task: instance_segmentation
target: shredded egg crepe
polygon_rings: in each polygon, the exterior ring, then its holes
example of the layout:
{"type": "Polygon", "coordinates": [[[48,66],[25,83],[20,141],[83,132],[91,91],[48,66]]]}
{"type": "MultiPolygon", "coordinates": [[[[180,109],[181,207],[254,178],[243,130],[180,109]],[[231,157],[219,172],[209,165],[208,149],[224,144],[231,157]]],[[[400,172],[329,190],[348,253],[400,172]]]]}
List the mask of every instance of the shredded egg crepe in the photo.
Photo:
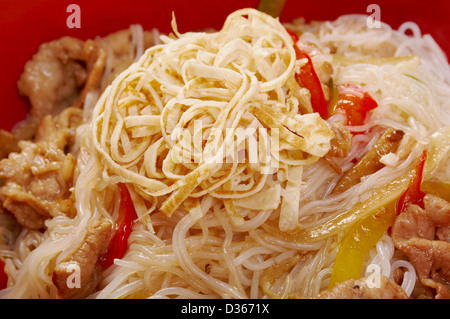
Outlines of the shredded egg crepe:
{"type": "MultiPolygon", "coordinates": [[[[243,10],[230,15],[219,32],[176,34],[176,38],[163,37],[164,44],[148,49],[137,63],[121,74],[104,93],[93,112],[93,147],[103,164],[102,175],[117,182],[132,183],[139,194],[160,205],[159,210],[169,217],[178,209],[183,212],[183,202],[188,198],[198,206],[202,197],[209,195],[218,200],[227,202],[227,211],[235,225],[245,222],[237,210],[241,208],[256,210],[276,209],[283,202],[280,223],[284,229],[295,227],[296,211],[291,208],[299,205],[295,196],[282,196],[281,184],[270,185],[267,178],[279,169],[297,175],[287,194],[294,193],[301,185],[302,166],[313,163],[329,151],[333,132],[317,113],[303,114],[299,111],[299,101],[291,92],[296,89],[294,76],[297,62],[292,38],[278,20],[254,10],[243,10]],[[252,142],[259,147],[251,150],[252,142]]],[[[196,219],[208,212],[203,211],[196,219]]]]}

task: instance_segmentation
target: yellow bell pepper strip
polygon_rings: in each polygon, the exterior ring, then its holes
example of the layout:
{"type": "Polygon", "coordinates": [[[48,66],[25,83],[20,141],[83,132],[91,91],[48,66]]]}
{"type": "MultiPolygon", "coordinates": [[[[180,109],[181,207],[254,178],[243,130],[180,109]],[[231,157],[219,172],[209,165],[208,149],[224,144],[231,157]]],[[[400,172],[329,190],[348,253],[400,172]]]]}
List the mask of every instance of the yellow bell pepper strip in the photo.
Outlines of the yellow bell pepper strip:
{"type": "Polygon", "coordinates": [[[4,269],[5,267],[5,263],[1,258],[0,261],[0,290],[5,289],[7,286],[8,279],[8,275],[6,273],[4,269]]]}
{"type": "Polygon", "coordinates": [[[432,194],[441,198],[449,202],[450,202],[450,185],[449,183],[434,181],[423,181],[421,187],[421,191],[425,193],[426,194],[432,194]]]}
{"type": "Polygon", "coordinates": [[[396,216],[395,205],[390,205],[380,209],[376,212],[364,218],[355,224],[350,230],[341,243],[333,266],[329,288],[331,288],[338,284],[350,279],[360,279],[361,273],[366,256],[391,226],[394,222],[396,216]]]}
{"type": "Polygon", "coordinates": [[[398,203],[392,202],[387,206],[382,208],[374,214],[369,215],[356,223],[343,240],[338,251],[333,267],[329,288],[331,288],[340,283],[350,279],[359,279],[361,276],[361,272],[366,256],[372,247],[374,247],[383,235],[393,224],[397,215],[404,211],[409,204],[423,205],[423,198],[425,195],[421,190],[421,186],[423,171],[427,156],[427,151],[425,150],[420,157],[416,165],[416,169],[409,182],[409,185],[400,197],[398,203]]]}
{"type": "Polygon", "coordinates": [[[280,16],[283,10],[286,0],[261,0],[258,5],[257,9],[260,11],[270,15],[275,18],[280,16]]]}
{"type": "Polygon", "coordinates": [[[271,235],[279,239],[303,243],[311,243],[319,241],[347,230],[360,220],[372,214],[396,201],[406,189],[409,181],[413,174],[413,170],[406,173],[400,177],[385,185],[370,195],[366,200],[358,203],[350,209],[319,225],[310,228],[300,229],[293,233],[289,233],[283,232],[269,222],[261,226],[271,235]]]}
{"type": "Polygon", "coordinates": [[[324,119],[328,118],[328,104],[325,98],[321,83],[317,74],[314,68],[311,58],[296,45],[299,39],[297,35],[292,30],[286,29],[290,35],[294,43],[293,46],[296,53],[296,60],[306,59],[308,61],[300,67],[300,72],[295,74],[295,78],[300,87],[303,87],[309,90],[310,94],[311,104],[313,111],[319,113],[322,118],[324,119]]]}
{"type": "Polygon", "coordinates": [[[397,214],[399,214],[406,210],[407,206],[411,204],[420,205],[423,209],[423,199],[425,195],[421,190],[421,186],[423,171],[428,151],[424,150],[416,165],[415,173],[412,177],[409,184],[407,189],[401,196],[398,203],[397,210],[397,214]]]}
{"type": "Polygon", "coordinates": [[[120,196],[121,198],[118,218],[115,224],[115,232],[106,252],[100,257],[99,262],[101,266],[106,269],[113,264],[115,259],[121,259],[124,255],[128,247],[128,239],[132,230],[132,224],[137,217],[134,205],[129,192],[125,184],[119,184],[120,192],[120,196]]]}

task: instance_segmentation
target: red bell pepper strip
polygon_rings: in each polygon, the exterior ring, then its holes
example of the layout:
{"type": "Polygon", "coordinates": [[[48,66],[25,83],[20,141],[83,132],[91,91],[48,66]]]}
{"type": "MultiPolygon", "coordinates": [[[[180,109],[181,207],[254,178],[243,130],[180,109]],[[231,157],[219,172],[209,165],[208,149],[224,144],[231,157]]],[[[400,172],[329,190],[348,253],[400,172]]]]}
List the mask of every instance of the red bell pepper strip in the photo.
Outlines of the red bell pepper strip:
{"type": "Polygon", "coordinates": [[[286,29],[290,35],[294,42],[294,49],[296,53],[296,59],[298,60],[306,58],[307,62],[300,68],[300,72],[295,74],[295,78],[297,82],[300,86],[305,88],[309,90],[311,97],[311,102],[313,111],[319,113],[322,118],[325,119],[328,117],[328,106],[323,92],[322,85],[315,71],[311,58],[296,45],[299,39],[295,33],[288,29],[286,29]]]}
{"type": "Polygon", "coordinates": [[[342,109],[345,113],[347,117],[347,124],[353,126],[363,125],[366,118],[368,112],[374,109],[378,106],[377,102],[372,98],[368,92],[364,91],[362,87],[354,85],[339,85],[338,88],[339,93],[336,104],[335,109],[342,109]]]}
{"type": "Polygon", "coordinates": [[[5,267],[5,263],[1,258],[0,261],[0,290],[4,289],[7,287],[8,277],[4,269],[5,267]]]}
{"type": "Polygon", "coordinates": [[[115,224],[115,232],[107,250],[99,259],[99,263],[106,269],[113,264],[115,259],[121,259],[124,255],[128,247],[128,239],[132,230],[132,224],[137,217],[134,205],[129,192],[125,184],[119,184],[121,201],[119,209],[118,218],[115,224]]]}
{"type": "Polygon", "coordinates": [[[291,37],[295,45],[299,40],[299,38],[297,34],[291,30],[287,28],[285,28],[288,33],[291,37]]]}
{"type": "Polygon", "coordinates": [[[413,204],[418,205],[422,208],[424,208],[423,203],[423,199],[425,195],[421,190],[421,185],[424,166],[427,156],[427,152],[428,151],[424,150],[418,161],[416,165],[416,169],[415,173],[412,177],[408,186],[404,193],[400,196],[397,208],[397,214],[399,214],[406,210],[406,209],[409,204],[413,204]]]}

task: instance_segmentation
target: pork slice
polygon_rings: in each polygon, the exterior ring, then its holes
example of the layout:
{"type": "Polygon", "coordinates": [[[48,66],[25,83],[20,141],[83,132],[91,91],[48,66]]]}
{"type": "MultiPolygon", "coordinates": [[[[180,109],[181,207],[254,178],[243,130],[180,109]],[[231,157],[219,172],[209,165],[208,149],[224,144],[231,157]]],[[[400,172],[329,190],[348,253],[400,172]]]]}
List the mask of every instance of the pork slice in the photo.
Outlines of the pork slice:
{"type": "Polygon", "coordinates": [[[84,298],[93,292],[101,280],[103,269],[98,262],[100,255],[105,252],[108,246],[112,232],[112,224],[107,220],[102,218],[90,226],[84,239],[80,246],[73,253],[57,264],[53,272],[52,280],[58,291],[60,297],[66,299],[75,299],[84,298]],[[79,270],[79,285],[76,284],[76,280],[72,281],[72,277],[78,275],[74,272],[79,270]]]}
{"type": "Polygon", "coordinates": [[[375,173],[385,165],[380,162],[382,156],[396,151],[404,135],[403,131],[388,128],[382,135],[373,148],[368,151],[353,167],[344,173],[333,190],[333,193],[343,192],[360,182],[362,177],[375,173]]]}
{"type": "Polygon", "coordinates": [[[450,243],[438,240],[429,240],[418,238],[414,238],[400,244],[400,249],[406,254],[416,270],[417,273],[423,284],[429,287],[436,289],[437,293],[436,298],[446,298],[450,297],[450,243]]]}
{"type": "Polygon", "coordinates": [[[438,240],[444,241],[450,243],[450,226],[445,226],[447,227],[439,227],[436,231],[436,236],[438,240]]]}
{"type": "Polygon", "coordinates": [[[407,209],[401,214],[397,217],[395,222],[392,228],[392,237],[395,241],[399,242],[413,238],[425,238],[431,240],[435,240],[435,225],[429,220],[426,212],[422,208],[417,205],[408,205],[407,209]]]}
{"type": "Polygon", "coordinates": [[[0,160],[0,174],[3,184],[0,188],[0,199],[4,208],[11,212],[22,226],[32,229],[44,228],[46,218],[64,215],[72,217],[76,214],[71,189],[73,185],[73,178],[76,166],[76,160],[72,154],[66,152],[66,148],[71,146],[74,136],[73,126],[77,126],[82,119],[82,110],[74,108],[67,108],[59,116],[55,117],[48,115],[43,118],[36,134],[36,142],[28,141],[19,141],[21,151],[17,153],[11,153],[7,158],[0,160]]]}
{"type": "Polygon", "coordinates": [[[434,195],[428,194],[424,197],[424,210],[416,205],[408,205],[405,211],[400,214],[396,219],[392,228],[392,237],[395,247],[403,252],[414,267],[420,280],[420,284],[416,284],[415,290],[412,295],[424,295],[428,296],[430,290],[426,290],[426,294],[421,293],[424,286],[432,290],[434,294],[434,298],[450,298],[450,203],[434,195]]]}
{"type": "Polygon", "coordinates": [[[56,115],[71,104],[77,97],[87,77],[87,72],[84,64],[83,57],[84,41],[70,37],[63,37],[63,38],[42,44],[39,48],[37,53],[26,64],[23,72],[18,82],[19,93],[28,99],[31,106],[29,115],[27,119],[16,127],[13,132],[17,140],[28,140],[32,138],[42,118],[47,115],[56,115]]]}
{"type": "Polygon", "coordinates": [[[384,276],[380,276],[379,285],[372,283],[368,278],[364,278],[356,280],[352,279],[339,284],[334,287],[318,294],[312,298],[315,299],[407,299],[408,297],[401,287],[386,277],[384,276]]]}
{"type": "Polygon", "coordinates": [[[439,197],[430,194],[426,194],[423,200],[426,213],[427,213],[428,219],[438,227],[445,227],[450,226],[450,203],[443,199],[439,197]]]}

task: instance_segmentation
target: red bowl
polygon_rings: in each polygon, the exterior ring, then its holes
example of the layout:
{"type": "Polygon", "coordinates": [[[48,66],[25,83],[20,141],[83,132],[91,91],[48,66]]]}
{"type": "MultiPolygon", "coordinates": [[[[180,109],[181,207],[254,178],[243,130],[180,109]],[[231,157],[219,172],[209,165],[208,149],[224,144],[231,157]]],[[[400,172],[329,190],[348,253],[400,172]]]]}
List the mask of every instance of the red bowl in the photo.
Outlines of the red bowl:
{"type": "MultiPolygon", "coordinates": [[[[162,32],[171,32],[170,22],[174,11],[180,32],[184,32],[209,27],[220,29],[227,15],[237,9],[245,7],[257,7],[259,0],[208,0],[182,1],[178,0],[162,1],[136,0],[119,1],[111,0],[74,0],[70,1],[54,0],[0,0],[0,42],[2,46],[0,53],[0,60],[2,73],[0,90],[2,116],[0,116],[0,128],[10,130],[14,124],[25,118],[28,111],[27,103],[19,97],[16,84],[25,64],[37,50],[39,44],[66,35],[85,39],[104,35],[117,30],[127,28],[130,24],[139,23],[146,29],[157,28],[162,32]],[[67,8],[72,2],[80,6],[81,28],[67,28],[67,19],[71,13],[67,8]]],[[[450,57],[450,25],[448,21],[450,14],[450,7],[445,0],[437,0],[428,2],[405,0],[395,1],[379,0],[375,3],[381,7],[381,20],[396,28],[405,21],[414,21],[421,27],[422,33],[430,33],[450,57]]],[[[367,14],[367,6],[374,1],[349,0],[345,2],[332,0],[312,1],[287,0],[285,7],[280,19],[285,22],[301,16],[308,20],[334,20],[340,15],[354,13],[367,14]]]]}

